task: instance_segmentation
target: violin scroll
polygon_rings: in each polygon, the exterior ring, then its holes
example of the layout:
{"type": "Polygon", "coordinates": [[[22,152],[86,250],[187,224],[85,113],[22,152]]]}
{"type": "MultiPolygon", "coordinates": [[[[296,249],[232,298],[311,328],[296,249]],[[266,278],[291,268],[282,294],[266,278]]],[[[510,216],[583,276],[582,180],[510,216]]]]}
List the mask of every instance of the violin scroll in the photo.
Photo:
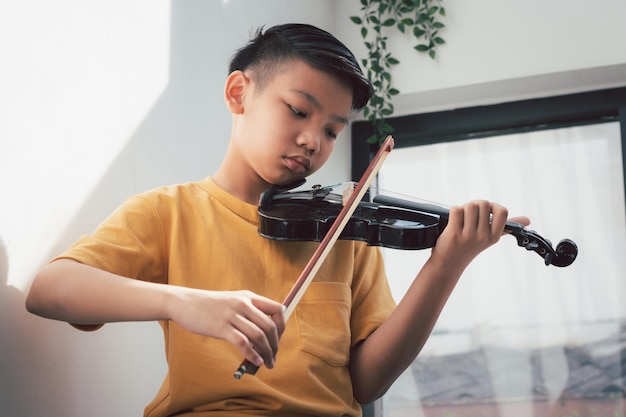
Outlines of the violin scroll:
{"type": "Polygon", "coordinates": [[[516,237],[518,245],[530,251],[533,251],[543,258],[546,266],[553,265],[559,267],[565,267],[571,265],[577,257],[578,249],[576,243],[569,239],[562,239],[557,245],[555,249],[549,240],[542,237],[533,230],[526,230],[523,225],[509,222],[506,229],[510,230],[512,235],[516,237]],[[509,227],[513,224],[520,227],[509,227]]]}

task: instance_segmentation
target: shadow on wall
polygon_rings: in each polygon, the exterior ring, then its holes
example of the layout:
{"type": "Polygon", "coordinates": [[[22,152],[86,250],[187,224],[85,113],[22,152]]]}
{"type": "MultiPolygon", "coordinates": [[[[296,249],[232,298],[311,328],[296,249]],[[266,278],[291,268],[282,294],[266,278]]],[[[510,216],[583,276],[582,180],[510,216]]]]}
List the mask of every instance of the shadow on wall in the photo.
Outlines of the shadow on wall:
{"type": "MultiPolygon", "coordinates": [[[[54,377],[55,390],[69,391],[67,372],[63,367],[71,353],[63,342],[63,331],[59,332],[59,324],[51,325],[40,320],[26,312],[24,305],[25,297],[23,293],[14,287],[7,284],[9,266],[7,250],[3,239],[0,235],[0,295],[0,335],[2,335],[0,345],[0,395],[3,415],[20,416],[30,415],[22,408],[25,401],[39,402],[38,395],[25,397],[25,393],[46,391],[50,376],[54,377]],[[50,364],[38,351],[43,347],[56,359],[50,364]]],[[[49,397],[43,409],[51,415],[61,415],[66,408],[64,397],[49,397]]]]}
{"type": "MultiPolygon", "coordinates": [[[[171,43],[168,86],[99,181],[52,248],[47,259],[57,256],[83,234],[92,232],[96,226],[129,196],[160,185],[198,180],[212,173],[219,165],[228,143],[229,117],[223,102],[223,84],[227,71],[227,62],[235,48],[242,44],[257,24],[277,24],[275,14],[279,1],[269,5],[259,2],[171,2],[171,43]]],[[[156,323],[120,323],[108,325],[93,333],[80,332],[65,323],[43,319],[26,313],[23,293],[6,285],[9,265],[6,247],[0,248],[0,264],[2,275],[0,291],[0,394],[1,414],[19,417],[48,415],[70,417],[97,417],[141,415],[145,406],[157,393],[166,371],[161,330],[156,323]]],[[[282,18],[322,25],[332,17],[318,11],[319,3],[304,3],[282,14],[282,18]]]]}

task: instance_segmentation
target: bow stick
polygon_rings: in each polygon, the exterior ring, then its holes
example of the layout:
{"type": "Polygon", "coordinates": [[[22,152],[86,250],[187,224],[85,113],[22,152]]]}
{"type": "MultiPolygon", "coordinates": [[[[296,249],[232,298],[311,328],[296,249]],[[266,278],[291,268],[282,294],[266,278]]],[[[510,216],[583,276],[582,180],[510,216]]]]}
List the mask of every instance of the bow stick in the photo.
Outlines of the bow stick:
{"type": "MultiPolygon", "coordinates": [[[[325,236],[304,269],[296,282],[283,302],[285,322],[287,321],[293,312],[341,233],[362,199],[386,158],[393,148],[395,142],[391,136],[387,137],[372,160],[355,188],[325,236]]],[[[246,373],[254,375],[259,367],[245,359],[234,374],[235,379],[239,379],[246,373]]]]}

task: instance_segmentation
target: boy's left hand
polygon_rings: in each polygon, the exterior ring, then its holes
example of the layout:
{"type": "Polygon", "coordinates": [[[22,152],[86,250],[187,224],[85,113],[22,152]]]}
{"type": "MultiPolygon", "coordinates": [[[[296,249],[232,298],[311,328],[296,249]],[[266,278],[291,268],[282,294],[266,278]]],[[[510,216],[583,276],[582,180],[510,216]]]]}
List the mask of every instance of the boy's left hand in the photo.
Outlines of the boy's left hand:
{"type": "MultiPolygon", "coordinates": [[[[504,228],[507,221],[508,209],[498,204],[482,200],[476,200],[460,206],[450,207],[448,225],[439,237],[433,250],[432,257],[448,264],[452,263],[460,267],[464,268],[481,252],[497,242],[505,232],[504,228]]],[[[530,220],[525,217],[516,217],[509,219],[525,226],[530,225],[530,220]]]]}

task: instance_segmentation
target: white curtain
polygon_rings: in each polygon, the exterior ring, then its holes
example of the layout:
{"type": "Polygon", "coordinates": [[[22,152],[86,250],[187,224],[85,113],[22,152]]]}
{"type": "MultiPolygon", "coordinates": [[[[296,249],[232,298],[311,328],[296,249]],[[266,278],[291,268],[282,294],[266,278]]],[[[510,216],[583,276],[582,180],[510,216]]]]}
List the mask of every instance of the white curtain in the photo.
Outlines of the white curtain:
{"type": "MultiPolygon", "coordinates": [[[[480,255],[466,271],[454,292],[422,354],[384,397],[384,416],[410,416],[429,415],[428,410],[455,415],[541,416],[555,412],[606,415],[624,415],[623,393],[626,379],[621,359],[625,352],[626,297],[626,237],[623,172],[619,122],[605,123],[398,149],[393,150],[379,174],[379,193],[394,193],[449,205],[480,199],[495,201],[508,207],[510,215],[525,215],[531,218],[531,228],[555,245],[563,238],[573,239],[580,251],[575,262],[566,268],[546,267],[541,257],[518,246],[514,238],[506,236],[496,245],[480,255]]],[[[399,300],[430,252],[385,249],[386,264],[394,296],[399,300]]]]}

